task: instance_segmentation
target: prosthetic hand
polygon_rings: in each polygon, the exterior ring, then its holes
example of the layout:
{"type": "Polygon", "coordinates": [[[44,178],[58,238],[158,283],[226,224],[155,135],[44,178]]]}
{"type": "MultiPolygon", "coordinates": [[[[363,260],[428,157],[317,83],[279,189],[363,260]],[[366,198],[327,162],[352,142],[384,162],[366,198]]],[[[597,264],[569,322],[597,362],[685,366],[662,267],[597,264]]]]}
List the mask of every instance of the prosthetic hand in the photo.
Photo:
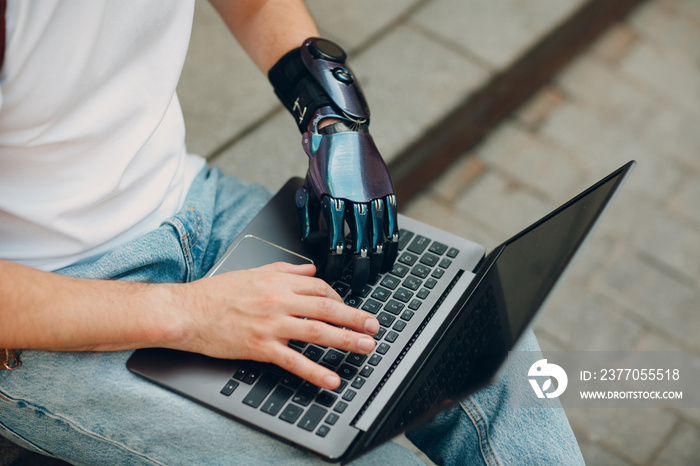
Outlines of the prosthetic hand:
{"type": "Polygon", "coordinates": [[[327,234],[328,254],[324,277],[329,283],[340,277],[346,262],[346,256],[350,256],[353,263],[353,273],[350,285],[352,290],[359,293],[366,283],[375,279],[379,272],[391,269],[398,252],[397,204],[390,176],[369,132],[369,110],[361,90],[346,62],[346,54],[339,46],[325,39],[309,38],[301,47],[286,54],[269,72],[269,78],[280,100],[296,119],[302,138],[302,145],[309,158],[309,167],[304,185],[295,195],[302,226],[302,239],[312,241],[327,234]]]}

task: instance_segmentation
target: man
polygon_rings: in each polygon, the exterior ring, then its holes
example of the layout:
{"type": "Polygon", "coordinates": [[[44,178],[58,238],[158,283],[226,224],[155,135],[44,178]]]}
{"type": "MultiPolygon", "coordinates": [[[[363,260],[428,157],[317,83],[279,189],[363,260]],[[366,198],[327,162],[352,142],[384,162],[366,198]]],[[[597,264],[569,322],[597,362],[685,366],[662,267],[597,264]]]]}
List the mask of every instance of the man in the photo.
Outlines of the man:
{"type": "MultiPolygon", "coordinates": [[[[287,347],[291,338],[365,354],[373,351],[378,322],[371,314],[346,306],[332,288],[314,276],[314,267],[279,264],[202,279],[228,244],[266,202],[270,194],[207,167],[202,159],[185,152],[183,120],[175,91],[189,39],[194,3],[181,1],[118,2],[114,1],[6,2],[7,45],[0,81],[0,250],[0,348],[22,348],[20,369],[0,371],[0,433],[23,446],[76,463],[248,463],[278,462],[306,464],[314,460],[305,454],[130,375],[123,366],[133,348],[167,347],[227,358],[252,359],[274,363],[323,388],[337,388],[339,376],[287,347]]],[[[527,451],[535,459],[581,459],[567,422],[560,412],[522,416],[502,409],[508,390],[503,383],[451,409],[411,436],[417,444],[444,461],[506,461],[527,451]],[[536,441],[541,422],[549,423],[548,440],[556,445],[547,449],[536,441]],[[520,434],[528,435],[535,443],[525,442],[520,434]]],[[[281,0],[211,1],[233,34],[265,74],[318,31],[301,1],[281,0]]],[[[357,461],[367,463],[420,462],[409,452],[389,442],[357,461]]],[[[344,122],[338,111],[298,122],[302,132],[344,122]]],[[[317,190],[307,182],[309,202],[319,202],[317,190]]],[[[361,131],[347,125],[339,131],[367,132],[366,121],[361,131]]],[[[284,103],[292,111],[279,86],[274,85],[284,103]]]]}

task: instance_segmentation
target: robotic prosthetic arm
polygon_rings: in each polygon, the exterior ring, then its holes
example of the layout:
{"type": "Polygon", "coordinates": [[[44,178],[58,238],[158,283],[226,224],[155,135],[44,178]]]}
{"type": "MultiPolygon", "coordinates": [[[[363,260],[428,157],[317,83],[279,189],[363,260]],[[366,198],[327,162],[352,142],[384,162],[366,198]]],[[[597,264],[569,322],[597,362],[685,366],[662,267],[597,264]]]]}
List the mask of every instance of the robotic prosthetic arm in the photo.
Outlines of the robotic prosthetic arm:
{"type": "Polygon", "coordinates": [[[302,145],[309,158],[309,167],[304,185],[295,195],[302,226],[302,239],[312,240],[320,230],[319,221],[322,216],[328,231],[329,253],[324,276],[330,282],[340,277],[345,264],[346,251],[352,254],[353,268],[351,290],[358,292],[380,272],[391,269],[398,252],[397,204],[392,183],[386,166],[368,131],[369,110],[362,92],[346,62],[346,54],[339,46],[325,39],[309,38],[301,47],[286,54],[269,72],[269,78],[280,100],[295,118],[302,136],[302,145]],[[345,235],[347,223],[349,238],[345,235]]]}

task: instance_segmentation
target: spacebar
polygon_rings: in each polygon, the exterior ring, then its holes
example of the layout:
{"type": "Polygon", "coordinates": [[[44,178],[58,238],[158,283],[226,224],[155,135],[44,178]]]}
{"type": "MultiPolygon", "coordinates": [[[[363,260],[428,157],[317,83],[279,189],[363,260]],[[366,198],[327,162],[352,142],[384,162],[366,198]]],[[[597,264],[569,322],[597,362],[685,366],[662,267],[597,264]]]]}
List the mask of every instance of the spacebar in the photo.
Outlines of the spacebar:
{"type": "Polygon", "coordinates": [[[280,380],[279,376],[272,373],[265,373],[242,401],[244,403],[252,407],[257,408],[262,402],[276,384],[280,380]]]}

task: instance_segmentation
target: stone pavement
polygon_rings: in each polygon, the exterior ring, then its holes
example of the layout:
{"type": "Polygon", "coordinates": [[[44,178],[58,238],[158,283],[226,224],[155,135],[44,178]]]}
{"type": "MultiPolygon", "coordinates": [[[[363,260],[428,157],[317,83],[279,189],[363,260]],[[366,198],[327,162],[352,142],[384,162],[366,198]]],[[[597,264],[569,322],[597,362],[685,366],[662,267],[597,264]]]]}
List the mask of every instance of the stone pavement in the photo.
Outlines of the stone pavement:
{"type": "MultiPolygon", "coordinates": [[[[700,2],[692,0],[654,0],[643,5],[622,24],[618,24],[511,118],[405,209],[406,214],[477,240],[490,248],[631,158],[640,163],[538,323],[536,332],[544,349],[575,350],[700,350],[700,129],[700,2]]],[[[567,411],[588,464],[700,464],[700,409],[681,412],[657,409],[614,409],[582,410],[572,409],[567,411]]]]}
{"type": "MultiPolygon", "coordinates": [[[[537,324],[536,332],[544,349],[587,350],[664,349],[698,350],[700,281],[700,59],[700,3],[696,0],[650,0],[610,31],[514,115],[411,202],[402,205],[403,213],[482,243],[489,249],[628,160],[637,159],[638,167],[537,324]]],[[[334,2],[329,0],[308,0],[308,4],[325,36],[335,39],[350,51],[353,69],[361,79],[373,112],[372,133],[385,158],[390,161],[450,110],[581,5],[585,0],[522,0],[510,2],[486,0],[411,0],[334,2]]],[[[198,1],[191,47],[179,91],[188,129],[187,146],[228,172],[275,189],[291,176],[305,174],[305,158],[295,126],[277,102],[267,82],[242,53],[207,3],[198,1]]],[[[700,411],[602,410],[567,410],[588,464],[700,464],[700,411]]],[[[44,460],[0,443],[0,464],[46,464],[44,460]]]]}

